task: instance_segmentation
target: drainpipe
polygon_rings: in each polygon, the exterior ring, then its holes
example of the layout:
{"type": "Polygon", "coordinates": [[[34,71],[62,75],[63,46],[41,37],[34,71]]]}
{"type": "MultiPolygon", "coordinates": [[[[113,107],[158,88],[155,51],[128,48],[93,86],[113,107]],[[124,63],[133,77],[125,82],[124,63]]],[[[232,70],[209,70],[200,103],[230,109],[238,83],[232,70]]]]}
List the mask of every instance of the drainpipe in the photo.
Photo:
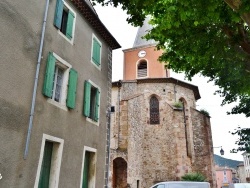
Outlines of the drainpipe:
{"type": "Polygon", "coordinates": [[[118,125],[118,135],[117,148],[116,149],[120,148],[119,147],[120,132],[120,89],[122,84],[120,79],[118,85],[117,83],[118,87],[118,110],[117,108],[118,115],[118,123],[117,121],[118,125]]]}
{"type": "Polygon", "coordinates": [[[111,126],[111,107],[109,107],[107,111],[108,126],[107,130],[108,128],[107,132],[108,130],[107,134],[108,132],[107,137],[107,151],[106,166],[105,181],[105,188],[108,188],[109,173],[110,157],[110,136],[111,130],[110,132],[111,126]],[[108,159],[108,163],[107,161],[108,159]]]}
{"type": "Polygon", "coordinates": [[[47,17],[49,4],[49,0],[46,0],[46,5],[44,15],[42,31],[41,35],[39,51],[37,65],[35,78],[34,83],[33,93],[32,100],[31,108],[30,113],[29,124],[26,141],[24,156],[24,159],[27,159],[28,151],[30,142],[31,130],[33,125],[33,121],[35,105],[36,96],[38,80],[40,67],[42,57],[42,53],[44,40],[45,30],[47,17]]]}
{"type": "Polygon", "coordinates": [[[182,101],[183,109],[184,123],[185,130],[185,134],[186,144],[187,156],[189,156],[189,148],[188,141],[188,137],[187,130],[188,132],[187,128],[186,117],[185,108],[184,101],[182,101]]]}
{"type": "MultiPolygon", "coordinates": [[[[112,109],[111,108],[110,106],[107,111],[108,126],[107,130],[108,128],[107,137],[108,137],[107,144],[107,156],[106,161],[108,160],[108,162],[106,162],[106,167],[105,180],[105,186],[103,187],[108,188],[109,177],[109,173],[110,157],[110,140],[111,134],[110,136],[111,132],[111,113],[115,111],[110,110],[112,109]]],[[[119,117],[120,119],[120,114],[119,109],[120,109],[119,105],[120,99],[120,86],[121,82],[120,80],[118,84],[117,82],[118,90],[118,106],[117,104],[118,110],[118,126],[119,128],[120,127],[120,122],[119,117]]],[[[118,148],[119,144],[119,129],[118,127],[118,141],[118,145],[116,149],[118,148]]]]}
{"type": "Polygon", "coordinates": [[[174,86],[174,91],[175,101],[176,103],[176,92],[177,94],[176,90],[176,86],[178,82],[178,79],[174,86]]]}
{"type": "MultiPolygon", "coordinates": [[[[115,112],[115,109],[112,110],[112,106],[110,106],[107,111],[108,126],[107,135],[107,156],[106,160],[108,160],[108,162],[106,164],[105,182],[105,186],[103,187],[108,188],[109,173],[110,157],[110,140],[111,134],[110,136],[111,132],[111,113],[115,112]]],[[[119,113],[120,109],[119,111],[120,93],[121,81],[119,81],[118,86],[118,114],[120,115],[119,113]]],[[[119,134],[118,133],[118,137],[119,139],[119,134]]],[[[119,142],[119,141],[118,139],[118,144],[119,142]]],[[[119,122],[118,125],[120,124],[119,122]]],[[[120,117],[119,115],[118,117],[120,117]]],[[[118,119],[119,121],[119,118],[118,119]]]]}

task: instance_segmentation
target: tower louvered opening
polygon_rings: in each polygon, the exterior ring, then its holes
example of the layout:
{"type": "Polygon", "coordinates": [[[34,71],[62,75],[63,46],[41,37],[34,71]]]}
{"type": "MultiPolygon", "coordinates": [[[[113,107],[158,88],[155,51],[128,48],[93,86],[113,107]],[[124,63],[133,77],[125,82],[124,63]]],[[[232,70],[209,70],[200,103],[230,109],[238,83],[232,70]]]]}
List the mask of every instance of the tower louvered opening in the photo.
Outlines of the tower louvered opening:
{"type": "Polygon", "coordinates": [[[137,76],[138,78],[142,77],[146,77],[147,75],[147,63],[144,59],[144,61],[141,61],[138,65],[137,76]]]}

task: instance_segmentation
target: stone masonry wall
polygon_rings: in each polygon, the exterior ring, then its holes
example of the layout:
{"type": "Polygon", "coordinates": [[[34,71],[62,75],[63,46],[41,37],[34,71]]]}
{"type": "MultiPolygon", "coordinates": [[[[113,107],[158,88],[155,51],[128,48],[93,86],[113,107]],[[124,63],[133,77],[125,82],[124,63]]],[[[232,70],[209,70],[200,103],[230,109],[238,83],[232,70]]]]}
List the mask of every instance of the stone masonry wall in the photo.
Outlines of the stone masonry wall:
{"type": "Polygon", "coordinates": [[[139,96],[128,101],[128,126],[129,130],[128,141],[128,184],[132,187],[136,187],[137,181],[142,182],[143,180],[142,175],[143,177],[143,163],[142,158],[144,151],[143,145],[144,137],[144,126],[146,122],[146,120],[143,116],[144,103],[143,96],[139,96]]]}
{"type": "Polygon", "coordinates": [[[206,176],[211,185],[212,188],[216,186],[215,177],[215,173],[213,155],[212,149],[213,150],[211,127],[210,121],[210,117],[207,116],[194,109],[191,108],[192,119],[194,140],[195,161],[193,168],[194,171],[199,172],[206,176]]]}
{"type": "Polygon", "coordinates": [[[111,149],[110,152],[110,164],[109,171],[110,169],[109,175],[109,179],[108,186],[109,188],[113,188],[113,178],[114,174],[113,172],[114,164],[114,160],[117,158],[121,158],[125,160],[127,163],[128,158],[127,160],[127,152],[122,151],[114,149],[111,149]]]}
{"type": "MultiPolygon", "coordinates": [[[[128,167],[127,182],[132,187],[136,187],[139,182],[140,188],[147,188],[160,181],[180,180],[181,176],[188,172],[198,170],[203,172],[212,170],[211,163],[212,165],[211,155],[205,160],[199,159],[196,165],[197,151],[194,146],[201,141],[205,143],[207,149],[211,144],[211,131],[209,119],[205,121],[203,116],[199,116],[199,112],[195,110],[190,110],[195,108],[195,98],[192,90],[170,83],[150,83],[138,84],[135,82],[123,82],[120,92],[120,103],[116,86],[113,90],[112,95],[112,105],[116,104],[116,110],[115,117],[112,121],[112,128],[111,137],[113,134],[113,143],[119,143],[112,146],[119,145],[112,150],[111,157],[111,162],[117,157],[122,156],[127,162],[128,167]],[[159,100],[160,120],[160,124],[155,125],[151,125],[149,119],[149,100],[152,95],[156,96],[159,100]],[[179,99],[185,100],[185,115],[183,110],[173,108],[173,103],[179,99]],[[206,122],[206,128],[197,125],[205,124],[203,122],[206,122]]],[[[208,172],[206,174],[212,182],[212,173],[208,172]]],[[[112,165],[111,163],[110,173],[112,177],[112,165]]],[[[110,176],[110,186],[112,178],[110,176]]]]}

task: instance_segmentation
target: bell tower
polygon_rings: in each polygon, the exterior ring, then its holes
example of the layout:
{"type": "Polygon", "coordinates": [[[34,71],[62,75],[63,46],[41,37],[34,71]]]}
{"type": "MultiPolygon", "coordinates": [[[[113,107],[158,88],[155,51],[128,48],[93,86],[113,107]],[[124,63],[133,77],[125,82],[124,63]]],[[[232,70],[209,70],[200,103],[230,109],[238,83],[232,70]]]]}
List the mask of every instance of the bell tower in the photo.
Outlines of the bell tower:
{"type": "Polygon", "coordinates": [[[148,23],[150,18],[146,18],[143,24],[143,26],[138,29],[136,37],[132,48],[123,50],[124,54],[124,67],[123,80],[132,80],[148,78],[164,78],[169,77],[169,70],[166,69],[163,63],[158,62],[158,57],[162,54],[162,50],[158,50],[156,49],[156,45],[157,43],[153,40],[147,40],[143,38],[142,37],[153,27],[148,23]]]}

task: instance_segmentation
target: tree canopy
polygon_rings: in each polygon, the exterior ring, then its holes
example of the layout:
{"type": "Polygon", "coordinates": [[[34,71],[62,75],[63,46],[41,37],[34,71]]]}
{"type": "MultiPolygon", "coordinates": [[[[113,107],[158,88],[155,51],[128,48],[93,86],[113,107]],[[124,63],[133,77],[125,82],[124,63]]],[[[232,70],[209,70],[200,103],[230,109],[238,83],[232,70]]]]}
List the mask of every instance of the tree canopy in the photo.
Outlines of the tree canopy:
{"type": "Polygon", "coordinates": [[[236,144],[238,145],[238,148],[234,148],[230,151],[233,153],[237,153],[239,151],[245,151],[249,153],[250,153],[250,129],[248,128],[243,128],[239,127],[232,132],[230,133],[233,135],[237,135],[238,137],[238,138],[235,143],[236,144]]]}
{"type": "Polygon", "coordinates": [[[194,0],[187,1],[173,0],[92,0],[105,5],[109,4],[115,6],[121,5],[123,10],[127,11],[128,17],[128,22],[136,26],[141,26],[147,15],[151,17],[150,23],[154,27],[146,36],[147,39],[153,39],[158,42],[157,48],[165,51],[159,59],[176,72],[184,72],[189,81],[194,75],[199,73],[213,81],[221,89],[215,92],[224,97],[222,104],[230,103],[239,100],[239,105],[233,108],[231,113],[235,114],[240,113],[244,113],[248,118],[250,115],[250,45],[249,35],[250,33],[248,25],[250,22],[250,3],[246,0],[227,0],[223,1],[213,0],[204,1],[194,0]]]}
{"type": "Polygon", "coordinates": [[[136,26],[141,26],[147,15],[150,16],[150,23],[154,28],[144,37],[147,39],[153,39],[158,42],[157,48],[165,51],[159,59],[162,62],[169,68],[176,72],[184,72],[189,81],[195,75],[199,73],[215,83],[220,88],[216,93],[223,97],[222,105],[233,102],[239,101],[238,105],[234,107],[230,113],[233,114],[244,113],[248,118],[250,115],[250,33],[249,27],[250,23],[250,4],[248,0],[226,0],[222,1],[214,0],[209,0],[205,1],[195,0],[184,1],[178,0],[92,0],[105,5],[110,5],[116,6],[121,5],[122,9],[126,11],[128,15],[127,21],[136,26]]]}

